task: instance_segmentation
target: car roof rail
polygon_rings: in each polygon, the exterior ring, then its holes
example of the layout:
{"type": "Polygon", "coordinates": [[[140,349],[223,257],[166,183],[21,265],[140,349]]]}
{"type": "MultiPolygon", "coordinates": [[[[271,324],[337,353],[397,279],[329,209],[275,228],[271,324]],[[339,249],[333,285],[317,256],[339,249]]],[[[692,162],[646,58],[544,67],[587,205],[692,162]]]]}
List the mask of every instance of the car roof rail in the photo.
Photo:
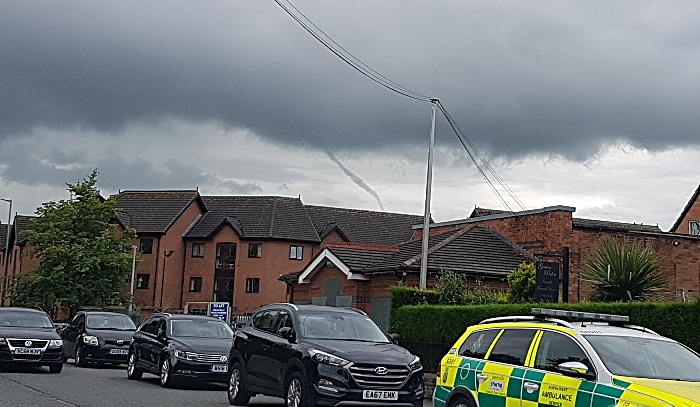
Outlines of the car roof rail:
{"type": "Polygon", "coordinates": [[[554,318],[540,318],[536,316],[506,316],[504,317],[495,317],[486,319],[480,322],[480,324],[494,323],[503,322],[541,322],[550,323],[569,328],[573,330],[573,326],[569,323],[560,319],[554,318]]]}
{"type": "Polygon", "coordinates": [[[625,328],[636,330],[655,335],[660,336],[658,333],[648,328],[642,326],[636,325],[626,324],[621,325],[625,328]]]}

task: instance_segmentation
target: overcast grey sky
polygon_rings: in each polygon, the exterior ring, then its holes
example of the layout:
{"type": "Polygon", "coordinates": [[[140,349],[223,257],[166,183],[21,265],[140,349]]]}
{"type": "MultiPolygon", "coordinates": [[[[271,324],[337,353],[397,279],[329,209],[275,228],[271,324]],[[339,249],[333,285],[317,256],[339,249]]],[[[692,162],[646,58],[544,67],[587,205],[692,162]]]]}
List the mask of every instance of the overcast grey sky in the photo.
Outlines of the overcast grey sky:
{"type": "MultiPolygon", "coordinates": [[[[30,215],[41,202],[66,198],[65,183],[78,181],[97,167],[99,187],[107,194],[129,189],[199,189],[202,194],[300,195],[305,203],[422,214],[431,104],[405,98],[380,86],[353,70],[309,35],[273,1],[90,1],[5,1],[0,4],[0,198],[14,199],[13,211],[30,215]]],[[[328,35],[376,71],[407,88],[439,99],[528,209],[560,204],[577,207],[577,217],[671,226],[700,182],[700,102],[700,3],[692,1],[662,2],[640,1],[465,1],[369,0],[343,1],[293,0],[293,4],[328,35]]],[[[473,165],[444,119],[438,114],[433,192],[433,216],[438,222],[466,217],[475,206],[505,209],[473,165]]],[[[7,205],[0,205],[0,219],[6,223],[7,205]]]]}

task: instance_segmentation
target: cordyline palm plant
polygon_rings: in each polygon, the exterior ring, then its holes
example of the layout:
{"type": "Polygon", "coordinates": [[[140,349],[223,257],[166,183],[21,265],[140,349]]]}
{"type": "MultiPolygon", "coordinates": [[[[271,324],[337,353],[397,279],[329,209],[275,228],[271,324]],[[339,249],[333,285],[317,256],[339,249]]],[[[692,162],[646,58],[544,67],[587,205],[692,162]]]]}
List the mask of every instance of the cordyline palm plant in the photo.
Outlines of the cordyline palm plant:
{"type": "Polygon", "coordinates": [[[627,240],[618,242],[610,238],[602,238],[598,247],[585,262],[585,269],[580,274],[582,279],[593,283],[602,301],[631,301],[644,299],[648,295],[657,291],[665,285],[666,281],[659,271],[661,260],[650,248],[644,247],[638,242],[631,242],[627,240]]]}

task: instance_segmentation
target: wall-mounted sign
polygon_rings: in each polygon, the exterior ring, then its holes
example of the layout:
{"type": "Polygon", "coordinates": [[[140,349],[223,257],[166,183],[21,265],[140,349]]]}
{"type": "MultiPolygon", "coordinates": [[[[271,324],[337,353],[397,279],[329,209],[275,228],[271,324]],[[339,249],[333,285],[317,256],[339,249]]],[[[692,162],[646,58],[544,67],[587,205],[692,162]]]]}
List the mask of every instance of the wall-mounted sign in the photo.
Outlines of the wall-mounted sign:
{"type": "Polygon", "coordinates": [[[695,236],[700,236],[700,221],[690,221],[689,224],[689,234],[695,236]]]}
{"type": "Polygon", "coordinates": [[[540,262],[536,264],[536,278],[535,301],[542,302],[548,302],[557,303],[559,299],[559,263],[551,262],[540,262]]]}

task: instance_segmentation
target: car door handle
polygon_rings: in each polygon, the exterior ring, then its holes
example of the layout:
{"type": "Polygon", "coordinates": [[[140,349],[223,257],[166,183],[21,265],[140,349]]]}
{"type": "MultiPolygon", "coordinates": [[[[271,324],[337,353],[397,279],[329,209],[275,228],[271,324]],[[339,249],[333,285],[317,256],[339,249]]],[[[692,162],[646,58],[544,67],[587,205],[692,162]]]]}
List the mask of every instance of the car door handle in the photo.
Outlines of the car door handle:
{"type": "Polygon", "coordinates": [[[489,377],[485,374],[477,374],[477,378],[480,383],[486,380],[489,377]]]}
{"type": "Polygon", "coordinates": [[[539,385],[535,383],[529,382],[525,382],[524,385],[524,387],[528,393],[532,393],[538,389],[539,387],[539,385]]]}
{"type": "Polygon", "coordinates": [[[271,347],[268,345],[263,345],[262,347],[264,351],[266,351],[271,347]]]}

